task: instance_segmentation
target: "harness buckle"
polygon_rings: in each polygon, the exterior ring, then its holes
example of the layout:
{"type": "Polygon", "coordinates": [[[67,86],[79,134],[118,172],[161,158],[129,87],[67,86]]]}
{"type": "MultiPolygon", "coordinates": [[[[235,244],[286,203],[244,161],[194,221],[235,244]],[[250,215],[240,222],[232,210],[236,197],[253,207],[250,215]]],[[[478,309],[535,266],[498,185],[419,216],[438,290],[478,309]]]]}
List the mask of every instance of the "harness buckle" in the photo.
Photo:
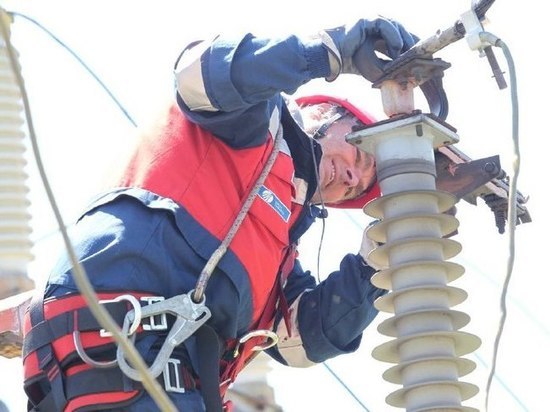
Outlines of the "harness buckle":
{"type": "MultiPolygon", "coordinates": [[[[177,317],[154,361],[149,369],[149,373],[155,378],[162,373],[174,349],[190,336],[211,317],[211,313],[204,303],[205,299],[204,294],[201,301],[196,303],[192,300],[193,289],[190,292],[151,304],[142,308],[140,312],[136,311],[129,311],[125,317],[122,329],[124,331],[129,330],[131,321],[134,324],[137,318],[140,323],[142,317],[149,317],[168,313],[177,317]]],[[[117,349],[117,360],[120,368],[126,376],[135,381],[142,381],[143,379],[138,371],[130,366],[125,359],[124,354],[120,346],[117,349]]]]}
{"type": "Polygon", "coordinates": [[[163,371],[163,377],[165,389],[168,392],[185,393],[185,388],[183,384],[183,379],[180,372],[180,368],[181,360],[173,358],[169,358],[163,371]]]}
{"type": "Polygon", "coordinates": [[[254,346],[251,350],[254,352],[266,350],[276,345],[279,339],[277,334],[270,330],[262,329],[257,329],[259,330],[254,330],[244,335],[240,338],[236,347],[233,353],[234,358],[238,357],[240,348],[244,343],[253,338],[260,337],[268,338],[264,344],[254,346]]]}
{"type": "MultiPolygon", "coordinates": [[[[166,313],[161,313],[161,314],[148,317],[149,321],[146,323],[142,322],[142,326],[144,330],[151,331],[155,331],[164,330],[168,329],[168,325],[166,313]]],[[[162,296],[145,296],[140,298],[141,301],[146,303],[147,306],[164,300],[166,299],[162,296]]]]}

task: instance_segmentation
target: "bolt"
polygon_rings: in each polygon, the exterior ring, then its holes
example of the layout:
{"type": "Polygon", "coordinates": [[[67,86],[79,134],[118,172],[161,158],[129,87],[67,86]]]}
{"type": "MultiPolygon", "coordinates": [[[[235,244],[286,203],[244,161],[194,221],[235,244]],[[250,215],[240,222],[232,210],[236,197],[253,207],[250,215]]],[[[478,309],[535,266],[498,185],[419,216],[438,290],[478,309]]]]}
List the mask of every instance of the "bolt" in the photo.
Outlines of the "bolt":
{"type": "Polygon", "coordinates": [[[505,232],[506,220],[506,211],[504,210],[496,210],[495,212],[494,210],[495,223],[497,227],[499,234],[503,234],[505,232]]]}
{"type": "Polygon", "coordinates": [[[494,162],[489,162],[484,165],[484,171],[491,175],[494,175],[498,173],[498,168],[494,162]]]}

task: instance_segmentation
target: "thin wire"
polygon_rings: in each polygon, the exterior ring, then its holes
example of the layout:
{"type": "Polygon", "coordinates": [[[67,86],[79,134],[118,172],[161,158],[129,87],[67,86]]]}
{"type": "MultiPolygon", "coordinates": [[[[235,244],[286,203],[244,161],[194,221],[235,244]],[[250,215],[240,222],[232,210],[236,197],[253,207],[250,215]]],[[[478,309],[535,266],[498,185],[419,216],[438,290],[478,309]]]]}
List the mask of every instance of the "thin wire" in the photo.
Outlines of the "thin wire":
{"type": "Polygon", "coordinates": [[[517,85],[514,61],[509,49],[505,43],[490,33],[480,33],[480,39],[490,42],[493,46],[501,48],[504,54],[508,65],[511,88],[512,120],[513,158],[508,202],[509,246],[509,254],[507,264],[507,269],[500,300],[501,316],[497,333],[495,337],[491,369],[487,380],[485,404],[486,411],[489,411],[489,395],[492,382],[496,370],[498,351],[507,315],[506,300],[507,293],[512,274],[515,257],[515,241],[517,188],[517,184],[520,167],[519,132],[519,106],[517,92],[517,85]]]}
{"type": "Polygon", "coordinates": [[[30,140],[39,174],[63,238],[64,244],[74,268],[73,272],[76,284],[83,295],[90,309],[102,327],[111,332],[115,341],[122,346],[125,354],[143,376],[143,384],[162,411],[178,411],[158,383],[148,372],[147,366],[135,348],[122,333],[120,329],[103,306],[98,303],[98,299],[82,266],[79,262],[69,237],[55,198],[47,177],[37,141],[27,92],[17,62],[16,54],[9,37],[9,31],[5,24],[4,9],[0,8],[0,24],[3,38],[5,42],[13,72],[21,94],[30,140]]]}
{"type": "Polygon", "coordinates": [[[84,68],[99,84],[102,88],[109,96],[124,114],[127,119],[135,126],[137,127],[136,123],[123,106],[104,83],[77,54],[56,36],[42,25],[30,17],[26,15],[22,14],[18,12],[8,11],[7,13],[12,16],[20,17],[26,19],[34,24],[46,33],[56,42],[72,55],[84,68]]]}
{"type": "Polygon", "coordinates": [[[317,257],[317,272],[316,274],[318,284],[321,282],[320,277],[320,260],[325,231],[326,226],[325,222],[326,210],[324,202],[320,183],[320,179],[317,160],[315,154],[313,142],[313,137],[309,141],[314,165],[315,177],[318,189],[321,204],[321,208],[323,213],[321,234],[319,242],[318,252],[317,257]]]}
{"type": "MultiPolygon", "coordinates": [[[[535,327],[539,329],[543,334],[550,337],[550,328],[539,320],[536,315],[531,312],[531,310],[522,303],[512,296],[508,296],[508,303],[513,303],[523,314],[527,319],[533,323],[535,327]]],[[[463,257],[460,257],[459,260],[461,260],[468,268],[472,269],[480,275],[484,277],[493,287],[498,287],[499,285],[486,271],[482,269],[472,261],[463,257]]]]}
{"type": "Polygon", "coordinates": [[[359,404],[366,412],[370,412],[370,411],[355,394],[341,379],[329,366],[326,362],[323,362],[323,365],[332,375],[346,390],[359,404]]]}
{"type": "MultiPolygon", "coordinates": [[[[501,377],[497,374],[495,374],[495,378],[506,392],[510,395],[517,405],[525,412],[530,412],[529,409],[521,400],[516,394],[501,377]]],[[[488,369],[489,365],[485,361],[479,354],[475,353],[473,355],[484,367],[488,369]]]]}
{"type": "MultiPolygon", "coordinates": [[[[364,405],[358,397],[344,381],[324,362],[322,363],[325,367],[340,384],[361,406],[366,412],[370,412],[368,408],[364,405]]],[[[318,168],[318,164],[316,159],[315,154],[313,143],[313,139],[310,139],[309,141],[314,164],[316,182],[319,190],[319,195],[321,203],[321,207],[323,211],[326,211],[321,189],[320,184],[320,178],[318,168]]],[[[322,222],[321,238],[320,238],[317,259],[317,280],[320,284],[320,259],[323,242],[324,238],[325,228],[325,220],[323,217],[322,222]]]]}

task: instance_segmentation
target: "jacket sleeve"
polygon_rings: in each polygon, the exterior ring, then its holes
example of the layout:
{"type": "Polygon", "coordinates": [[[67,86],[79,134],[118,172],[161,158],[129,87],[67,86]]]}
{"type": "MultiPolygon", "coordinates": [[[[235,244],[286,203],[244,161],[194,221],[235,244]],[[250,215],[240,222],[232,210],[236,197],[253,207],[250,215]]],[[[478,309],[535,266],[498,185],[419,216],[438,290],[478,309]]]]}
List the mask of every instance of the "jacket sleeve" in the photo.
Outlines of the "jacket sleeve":
{"type": "Polygon", "coordinates": [[[359,346],[363,331],[379,313],[372,303],[388,291],[372,286],[370,279],[376,270],[364,264],[362,259],[359,255],[348,254],[342,260],[338,271],[333,272],[322,282],[316,286],[313,277],[307,272],[303,272],[298,264],[294,270],[285,289],[287,297],[294,300],[290,308],[290,334],[287,329],[284,321],[279,321],[277,331],[281,340],[276,351],[272,356],[279,361],[290,366],[307,367],[339,355],[355,351],[359,346]],[[303,292],[298,295],[300,288],[303,292]]]}
{"type": "Polygon", "coordinates": [[[181,109],[191,120],[212,132],[234,147],[245,147],[259,145],[265,141],[269,127],[280,110],[282,102],[281,93],[293,93],[302,85],[315,78],[326,77],[330,71],[327,53],[318,39],[302,39],[296,36],[273,39],[259,38],[249,34],[239,37],[217,37],[213,40],[192,43],[182,53],[175,66],[175,77],[178,103],[181,109]]]}

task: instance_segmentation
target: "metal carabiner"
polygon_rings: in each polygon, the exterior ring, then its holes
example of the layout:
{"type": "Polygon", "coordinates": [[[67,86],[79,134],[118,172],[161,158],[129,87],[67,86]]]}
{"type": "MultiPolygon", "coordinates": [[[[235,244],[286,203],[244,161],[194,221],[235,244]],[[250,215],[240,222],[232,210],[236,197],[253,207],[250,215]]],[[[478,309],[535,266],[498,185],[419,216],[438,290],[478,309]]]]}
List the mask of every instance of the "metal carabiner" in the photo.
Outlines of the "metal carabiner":
{"type": "MultiPolygon", "coordinates": [[[[125,294],[110,300],[102,300],[97,303],[103,304],[115,302],[119,302],[123,300],[130,302],[133,308],[130,312],[134,313],[138,313],[138,317],[135,317],[131,325],[128,329],[126,333],[130,338],[132,343],[135,341],[135,332],[139,327],[141,320],[141,306],[138,300],[133,295],[125,294]]],[[[86,352],[82,344],[80,337],[80,331],[76,330],[73,333],[73,340],[76,351],[84,363],[96,368],[110,368],[116,366],[117,360],[115,359],[111,361],[97,361],[92,359],[86,352]]],[[[108,337],[113,335],[101,328],[100,333],[100,337],[108,337]]],[[[127,316],[126,315],[125,321],[126,323],[127,316]]]]}
{"type": "MultiPolygon", "coordinates": [[[[157,356],[149,369],[149,373],[155,378],[163,372],[166,365],[169,360],[174,349],[190,336],[211,317],[211,312],[205,305],[205,295],[200,302],[196,303],[192,300],[193,289],[190,292],[157,302],[141,308],[140,317],[148,317],[166,313],[176,316],[176,319],[163,344],[157,356]]],[[[120,368],[126,376],[135,381],[142,381],[143,379],[138,371],[130,366],[125,359],[122,349],[118,346],[117,353],[117,360],[120,368]]],[[[133,312],[128,312],[124,321],[123,330],[128,329],[131,321],[135,316],[133,312]]]]}
{"type": "Polygon", "coordinates": [[[269,339],[264,344],[255,346],[251,349],[253,352],[266,350],[274,346],[278,343],[278,335],[270,330],[260,329],[258,330],[254,330],[244,335],[240,338],[236,347],[234,350],[233,355],[236,359],[239,355],[240,346],[249,340],[256,337],[263,337],[269,339]]]}

